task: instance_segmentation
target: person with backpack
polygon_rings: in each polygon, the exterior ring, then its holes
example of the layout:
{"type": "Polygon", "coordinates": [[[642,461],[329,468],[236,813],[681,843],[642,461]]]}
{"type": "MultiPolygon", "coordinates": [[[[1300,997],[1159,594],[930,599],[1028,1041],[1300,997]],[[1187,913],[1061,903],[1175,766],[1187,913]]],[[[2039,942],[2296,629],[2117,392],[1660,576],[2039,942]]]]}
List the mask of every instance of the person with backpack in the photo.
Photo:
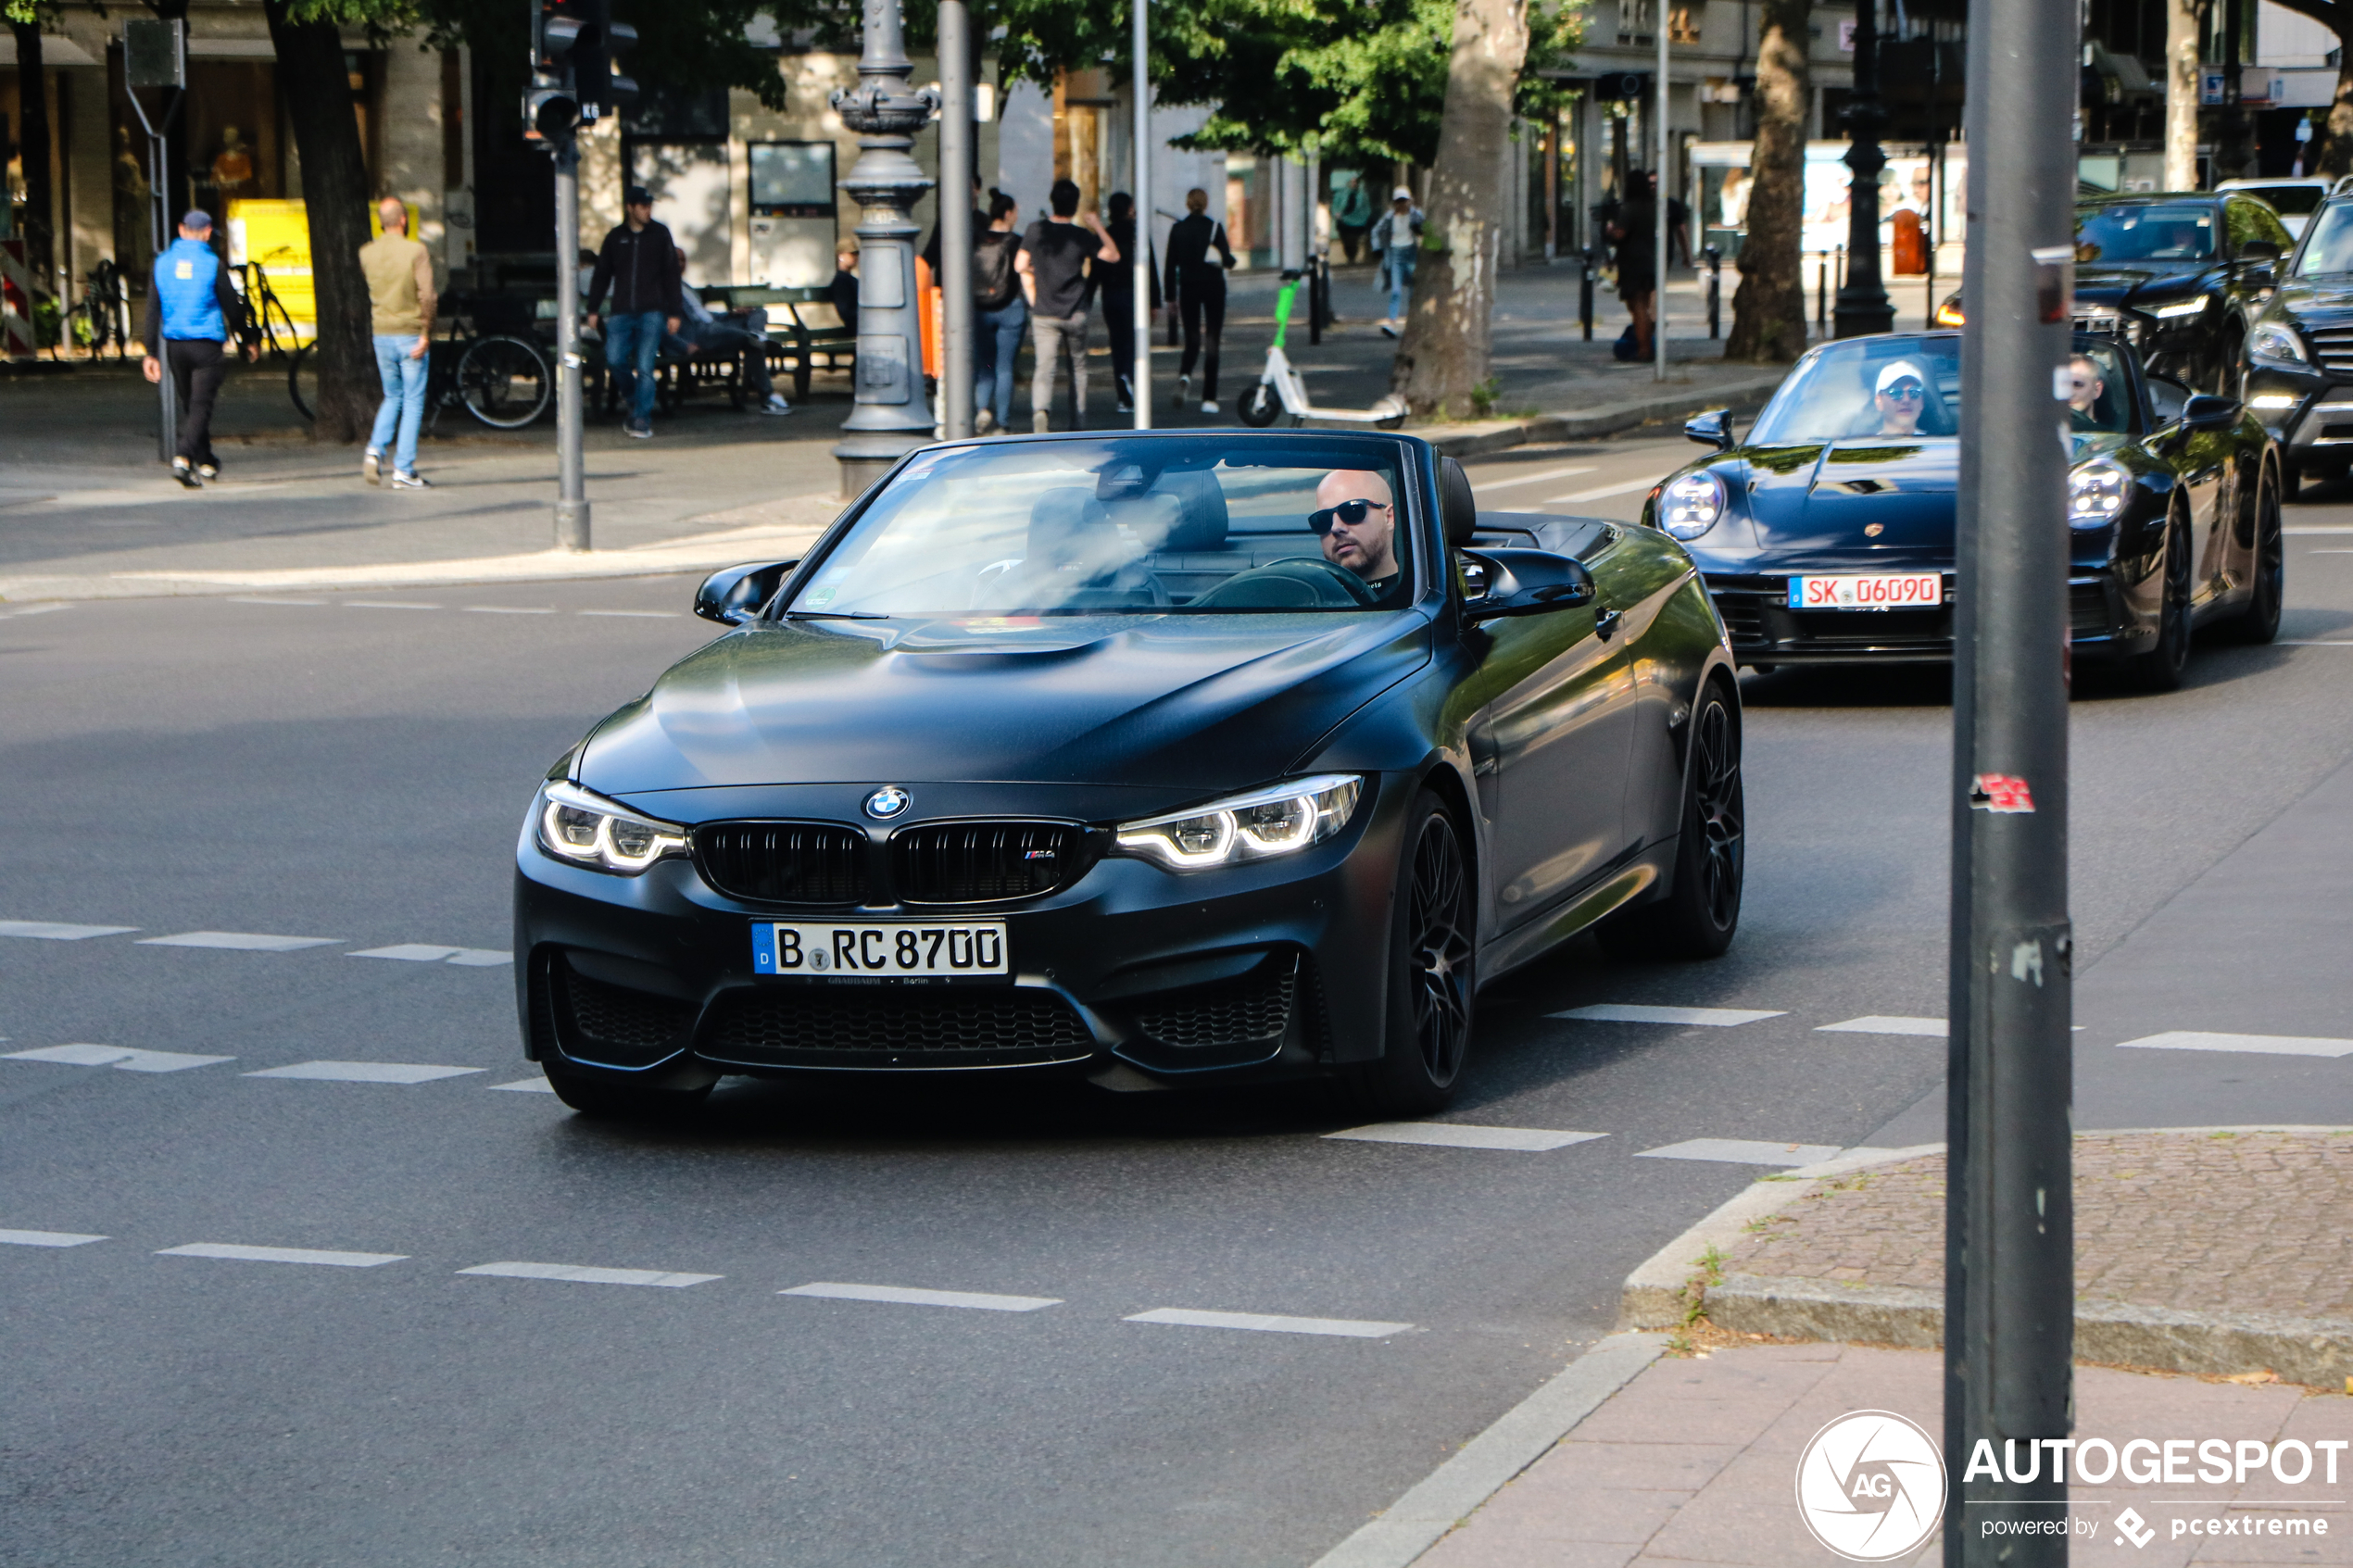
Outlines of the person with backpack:
{"type": "MultiPolygon", "coordinates": [[[[191,209],[181,219],[177,240],[157,257],[153,267],[143,336],[147,351],[142,369],[148,383],[158,383],[166,372],[173,377],[181,418],[172,466],[173,476],[184,488],[195,489],[220,473],[209,438],[209,423],[218,391],[230,365],[224,345],[245,336],[245,307],[211,245],[212,220],[203,209],[191,209]]],[[[258,357],[258,342],[247,342],[244,350],[249,362],[258,357]]]]}
{"type": "Polygon", "coordinates": [[[975,337],[976,433],[983,435],[1008,426],[1014,388],[1014,364],[1030,316],[1015,265],[1023,242],[1017,227],[1018,205],[1001,191],[990,193],[985,224],[975,232],[973,278],[975,311],[975,337]]]}
{"type": "Polygon", "coordinates": [[[1186,194],[1188,216],[1172,226],[1165,269],[1166,292],[1181,318],[1184,347],[1179,374],[1178,405],[1190,401],[1192,370],[1206,345],[1202,413],[1216,415],[1219,353],[1227,295],[1225,273],[1238,264],[1223,226],[1207,216],[1208,192],[1196,186],[1186,194]]]}
{"type": "MultiPolygon", "coordinates": [[[[1115,271],[1107,269],[1099,274],[1099,294],[1111,346],[1111,357],[1120,412],[1131,412],[1133,408],[1133,365],[1136,346],[1132,277],[1125,269],[1115,271]]],[[[1123,191],[1109,196],[1106,232],[1119,254],[1132,261],[1139,253],[1135,201],[1123,191]]],[[[1160,278],[1148,262],[1151,310],[1157,313],[1163,304],[1160,278]]]]}

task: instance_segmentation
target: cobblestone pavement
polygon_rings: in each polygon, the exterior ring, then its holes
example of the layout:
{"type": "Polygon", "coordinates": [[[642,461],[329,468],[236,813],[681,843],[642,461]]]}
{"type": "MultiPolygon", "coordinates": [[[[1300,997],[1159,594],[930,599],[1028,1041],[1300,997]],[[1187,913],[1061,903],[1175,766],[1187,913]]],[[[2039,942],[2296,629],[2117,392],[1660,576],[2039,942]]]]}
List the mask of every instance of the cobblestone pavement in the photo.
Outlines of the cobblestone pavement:
{"type": "MultiPolygon", "coordinates": [[[[2275,1312],[2305,1317],[2353,1316],[2353,1132],[2212,1132],[2087,1134],[2074,1143],[2076,1281],[2084,1298],[2192,1311],[2275,1312]]],[[[1934,1289],[1942,1287],[1945,1189],[1942,1154],[1824,1182],[1730,1248],[1725,1273],[1934,1289]]]]}

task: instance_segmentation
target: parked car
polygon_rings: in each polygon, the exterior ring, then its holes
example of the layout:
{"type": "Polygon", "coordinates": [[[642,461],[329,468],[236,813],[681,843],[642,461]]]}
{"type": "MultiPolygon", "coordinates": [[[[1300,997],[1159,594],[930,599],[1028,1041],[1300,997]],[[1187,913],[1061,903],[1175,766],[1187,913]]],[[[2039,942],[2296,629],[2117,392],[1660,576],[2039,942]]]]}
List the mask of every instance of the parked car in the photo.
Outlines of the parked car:
{"type": "Polygon", "coordinates": [[[2216,189],[2220,192],[2243,191],[2269,204],[2287,232],[2299,240],[2310,218],[2338,182],[2329,178],[2317,176],[2271,179],[2246,179],[2222,182],[2216,189]]]}
{"type": "Polygon", "coordinates": [[[2293,499],[2304,481],[2340,478],[2353,468],[2353,194],[2329,198],[2315,214],[2293,257],[2283,266],[2280,284],[2247,335],[2245,391],[2248,407],[2278,442],[2283,457],[2283,496],[2293,499]]]}

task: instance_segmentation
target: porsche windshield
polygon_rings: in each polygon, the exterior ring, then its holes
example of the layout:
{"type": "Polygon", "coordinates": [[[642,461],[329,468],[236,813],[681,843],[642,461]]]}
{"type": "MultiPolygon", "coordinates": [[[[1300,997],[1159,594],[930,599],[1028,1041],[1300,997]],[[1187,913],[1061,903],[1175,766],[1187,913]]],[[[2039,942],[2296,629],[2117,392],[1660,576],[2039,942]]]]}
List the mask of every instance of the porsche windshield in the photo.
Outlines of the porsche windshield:
{"type": "Polygon", "coordinates": [[[2080,264],[2144,261],[2188,261],[2208,259],[2215,256],[2217,223],[2214,208],[2207,205],[2187,203],[2125,206],[2078,209],[2076,223],[2076,257],[2080,264]]]}
{"type": "Polygon", "coordinates": [[[1236,441],[1173,437],[997,443],[923,453],[896,476],[790,600],[786,617],[1367,611],[1407,603],[1412,574],[1402,448],[1394,444],[1247,435],[1236,441]]]}
{"type": "Polygon", "coordinates": [[[1749,438],[1751,445],[1881,437],[1906,439],[1957,434],[1960,388],[1959,337],[1912,338],[1873,337],[1819,349],[1804,358],[1764,411],[1749,438]]]}

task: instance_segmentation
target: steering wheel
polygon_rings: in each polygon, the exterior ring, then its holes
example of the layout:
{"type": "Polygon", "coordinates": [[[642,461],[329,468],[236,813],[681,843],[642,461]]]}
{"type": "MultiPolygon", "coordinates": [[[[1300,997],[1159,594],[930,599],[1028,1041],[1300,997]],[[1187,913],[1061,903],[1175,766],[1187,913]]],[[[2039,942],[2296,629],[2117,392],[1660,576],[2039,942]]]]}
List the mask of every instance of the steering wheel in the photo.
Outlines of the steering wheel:
{"type": "Polygon", "coordinates": [[[1238,573],[1201,595],[1191,603],[1198,608],[1351,608],[1370,607],[1375,601],[1375,591],[1353,572],[1321,558],[1291,558],[1238,573]]]}

